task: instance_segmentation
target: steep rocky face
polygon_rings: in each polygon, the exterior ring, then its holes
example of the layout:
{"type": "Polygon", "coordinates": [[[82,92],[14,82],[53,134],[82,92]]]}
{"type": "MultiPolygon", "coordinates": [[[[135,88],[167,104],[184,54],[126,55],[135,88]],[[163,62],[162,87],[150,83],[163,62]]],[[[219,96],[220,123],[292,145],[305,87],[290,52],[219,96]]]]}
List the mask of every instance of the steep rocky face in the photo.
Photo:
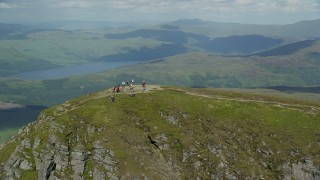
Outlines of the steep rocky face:
{"type": "Polygon", "coordinates": [[[262,97],[257,101],[248,96],[242,95],[236,98],[232,95],[203,90],[167,90],[139,93],[132,97],[125,93],[115,95],[115,102],[111,102],[110,91],[101,92],[83,97],[46,110],[39,117],[37,121],[20,130],[19,134],[0,148],[0,172],[2,179],[179,179],[316,179],[320,179],[320,125],[319,106],[314,104],[300,105],[295,101],[278,102],[262,97]]]}

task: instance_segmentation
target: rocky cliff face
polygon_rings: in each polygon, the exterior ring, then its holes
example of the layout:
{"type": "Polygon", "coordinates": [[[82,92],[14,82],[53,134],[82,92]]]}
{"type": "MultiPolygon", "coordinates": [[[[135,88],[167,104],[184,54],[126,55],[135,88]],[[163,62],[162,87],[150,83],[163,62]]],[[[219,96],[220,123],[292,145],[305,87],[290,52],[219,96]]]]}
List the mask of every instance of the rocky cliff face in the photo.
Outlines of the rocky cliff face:
{"type": "Polygon", "coordinates": [[[223,94],[209,90],[195,90],[189,89],[179,90],[165,89],[157,91],[138,93],[134,96],[124,93],[115,95],[115,102],[111,102],[110,91],[101,92],[83,97],[46,110],[39,117],[37,122],[32,123],[20,130],[19,134],[0,148],[0,169],[1,179],[178,179],[308,179],[313,180],[320,179],[320,122],[319,107],[313,104],[305,105],[293,104],[289,101],[280,102],[262,97],[257,101],[246,95],[240,95],[236,98],[227,93],[223,94]]]}

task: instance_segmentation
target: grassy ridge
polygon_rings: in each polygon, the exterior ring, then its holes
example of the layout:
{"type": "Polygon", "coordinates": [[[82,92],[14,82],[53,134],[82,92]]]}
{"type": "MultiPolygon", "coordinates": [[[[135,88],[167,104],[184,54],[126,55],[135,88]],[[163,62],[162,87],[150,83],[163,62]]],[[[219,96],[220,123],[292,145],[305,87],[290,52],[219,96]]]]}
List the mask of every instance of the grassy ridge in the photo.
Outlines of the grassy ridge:
{"type": "MultiPolygon", "coordinates": [[[[69,144],[71,151],[81,144],[90,151],[94,152],[93,144],[97,141],[102,142],[101,146],[113,151],[116,162],[116,176],[130,175],[128,178],[144,176],[154,178],[177,177],[176,179],[193,178],[200,177],[205,179],[210,178],[211,174],[219,173],[219,164],[223,163],[226,171],[237,177],[263,176],[268,179],[283,178],[282,166],[287,163],[297,163],[309,159],[316,165],[320,165],[318,150],[320,149],[318,142],[320,129],[319,122],[320,114],[318,105],[305,102],[302,106],[308,105],[314,108],[300,109],[300,103],[289,100],[255,96],[258,100],[263,98],[264,102],[256,101],[248,94],[202,89],[193,89],[165,88],[165,90],[146,93],[139,93],[134,97],[130,97],[126,94],[115,94],[116,102],[111,103],[109,91],[100,92],[72,100],[64,104],[64,110],[60,112],[59,107],[54,107],[45,111],[47,117],[54,117],[54,122],[43,120],[39,122],[36,129],[31,127],[28,136],[32,142],[35,137],[41,138],[41,147],[46,148],[46,144],[51,136],[55,135],[62,144],[69,144]],[[88,127],[102,129],[89,135],[88,127]],[[147,137],[151,137],[157,144],[157,148],[149,142],[147,137]],[[175,167],[179,168],[179,176],[175,172],[175,167]],[[214,148],[218,148],[216,153],[214,148]],[[200,161],[200,165],[195,167],[200,161]]],[[[87,160],[91,164],[86,171],[91,171],[99,166],[90,155],[87,160]]],[[[7,148],[11,148],[10,144],[0,152],[8,154],[7,148]]]]}
{"type": "MultiPolygon", "coordinates": [[[[89,118],[89,122],[100,125],[104,125],[108,128],[100,138],[109,137],[110,143],[110,147],[115,147],[120,162],[128,162],[125,164],[120,163],[120,174],[129,171],[135,174],[139,174],[141,170],[137,169],[137,165],[133,158],[135,154],[130,154],[132,149],[124,140],[128,138],[133,140],[136,144],[145,143],[143,134],[147,133],[154,137],[162,133],[167,134],[171,142],[169,146],[170,151],[161,151],[162,155],[167,158],[174,156],[180,161],[182,160],[182,150],[193,145],[198,142],[210,143],[217,143],[228,148],[231,153],[236,153],[236,159],[228,157],[226,161],[235,163],[232,169],[240,169],[248,172],[254,170],[243,165],[248,163],[246,159],[252,156],[256,159],[262,158],[259,154],[252,153],[260,146],[262,141],[266,143],[269,148],[278,153],[272,155],[268,161],[276,164],[280,164],[288,161],[288,155],[294,149],[299,149],[300,155],[291,159],[294,161],[299,161],[306,156],[313,157],[316,155],[319,148],[315,142],[319,140],[317,134],[320,130],[319,121],[319,112],[315,115],[310,115],[305,112],[301,112],[288,108],[271,105],[252,102],[247,102],[211,99],[206,97],[201,97],[201,95],[216,96],[216,92],[208,90],[193,90],[187,89],[187,92],[195,93],[197,96],[191,96],[178,91],[172,90],[161,92],[157,92],[150,94],[138,94],[135,99],[131,99],[124,95],[115,96],[117,100],[115,104],[108,103],[108,99],[99,99],[90,101],[87,105],[71,113],[77,115],[81,114],[84,119],[89,118]],[[164,116],[172,116],[178,119],[179,126],[174,126],[160,116],[159,112],[163,112],[164,116]],[[186,118],[183,118],[182,113],[188,114],[186,118]],[[124,129],[126,130],[126,135],[121,134],[124,129]],[[180,144],[174,144],[174,142],[178,140],[180,144]],[[244,145],[239,150],[239,144],[244,145]],[[254,138],[249,142],[248,139],[254,138]],[[311,145],[313,148],[307,147],[311,145]],[[234,141],[238,139],[239,142],[234,141]]],[[[253,98],[248,94],[240,94],[231,96],[228,92],[222,92],[226,98],[237,98],[241,95],[241,99],[253,98]]],[[[205,146],[200,145],[196,148],[199,153],[204,155],[208,153],[205,146]]],[[[186,174],[194,172],[187,167],[186,174]]],[[[271,167],[262,171],[275,171],[271,167]]],[[[287,101],[286,103],[296,105],[297,102],[293,102],[287,101]]],[[[313,158],[319,165],[320,162],[313,158]]],[[[214,157],[208,157],[215,161],[214,157]]]]}

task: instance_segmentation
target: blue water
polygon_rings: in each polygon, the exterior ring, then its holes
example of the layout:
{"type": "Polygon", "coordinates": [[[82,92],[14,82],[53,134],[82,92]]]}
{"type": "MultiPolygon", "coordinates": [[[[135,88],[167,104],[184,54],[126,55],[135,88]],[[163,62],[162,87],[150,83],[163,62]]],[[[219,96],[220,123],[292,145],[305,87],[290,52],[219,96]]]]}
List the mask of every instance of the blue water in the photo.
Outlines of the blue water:
{"type": "Polygon", "coordinates": [[[63,78],[71,76],[82,75],[100,72],[107,70],[109,70],[120,67],[133,64],[137,64],[141,62],[134,61],[126,62],[105,62],[99,61],[101,62],[92,62],[79,65],[76,65],[59,68],[44,70],[31,71],[20,73],[16,75],[9,77],[15,77],[28,80],[43,80],[56,79],[63,78]]]}

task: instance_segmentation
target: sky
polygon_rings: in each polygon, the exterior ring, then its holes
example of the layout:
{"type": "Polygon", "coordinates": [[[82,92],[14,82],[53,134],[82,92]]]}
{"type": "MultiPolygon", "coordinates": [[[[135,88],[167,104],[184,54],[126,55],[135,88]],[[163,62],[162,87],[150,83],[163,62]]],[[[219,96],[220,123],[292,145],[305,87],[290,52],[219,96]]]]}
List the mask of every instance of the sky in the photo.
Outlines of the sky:
{"type": "Polygon", "coordinates": [[[196,18],[218,22],[228,22],[252,24],[289,24],[304,20],[309,20],[320,19],[320,0],[0,0],[0,22],[5,23],[18,23],[45,22],[71,20],[93,21],[134,22],[153,21],[162,22],[171,21],[183,18],[196,18]]]}

